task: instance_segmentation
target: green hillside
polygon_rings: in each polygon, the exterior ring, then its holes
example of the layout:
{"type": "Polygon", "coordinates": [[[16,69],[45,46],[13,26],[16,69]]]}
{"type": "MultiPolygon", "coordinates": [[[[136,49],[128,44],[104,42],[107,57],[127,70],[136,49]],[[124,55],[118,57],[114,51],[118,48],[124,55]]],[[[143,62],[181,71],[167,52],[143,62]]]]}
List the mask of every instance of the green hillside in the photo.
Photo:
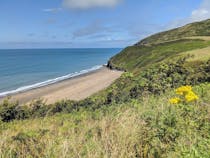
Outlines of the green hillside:
{"type": "Polygon", "coordinates": [[[204,20],[206,21],[197,22],[190,24],[186,25],[182,27],[167,31],[159,33],[156,34],[142,40],[135,45],[139,45],[137,46],[145,45],[151,45],[161,43],[168,41],[171,41],[183,38],[197,36],[210,36],[210,20],[204,20]]]}
{"type": "Polygon", "coordinates": [[[136,44],[125,49],[120,53],[110,59],[108,63],[108,67],[125,71],[122,76],[106,89],[82,101],[76,101],[64,100],[47,106],[42,100],[33,101],[30,106],[20,106],[18,102],[12,103],[7,99],[0,107],[0,157],[6,158],[11,157],[88,157],[92,158],[105,157],[122,158],[127,157],[140,158],[149,157],[153,158],[166,157],[181,157],[198,158],[196,157],[208,158],[210,154],[210,53],[210,41],[208,36],[210,31],[210,20],[206,20],[201,22],[190,24],[183,27],[157,34],[149,37],[136,44]]]}
{"type": "Polygon", "coordinates": [[[171,42],[167,42],[155,45],[149,46],[131,46],[125,49],[120,53],[113,57],[109,62],[109,66],[113,68],[124,69],[122,70],[132,71],[135,69],[144,69],[151,65],[155,63],[161,62],[168,59],[175,58],[180,55],[186,55],[182,53],[192,50],[204,48],[210,46],[210,41],[206,41],[197,39],[182,39],[171,42]]]}
{"type": "Polygon", "coordinates": [[[156,34],[144,39],[133,46],[128,47],[114,57],[110,59],[109,63],[109,67],[114,68],[126,70],[141,69],[155,63],[160,62],[167,59],[179,56],[179,54],[185,55],[184,53],[185,51],[187,56],[187,51],[204,48],[210,45],[210,38],[203,39],[202,37],[206,37],[210,36],[210,20],[205,20],[205,21],[193,23],[179,28],[160,33],[156,34]]]}

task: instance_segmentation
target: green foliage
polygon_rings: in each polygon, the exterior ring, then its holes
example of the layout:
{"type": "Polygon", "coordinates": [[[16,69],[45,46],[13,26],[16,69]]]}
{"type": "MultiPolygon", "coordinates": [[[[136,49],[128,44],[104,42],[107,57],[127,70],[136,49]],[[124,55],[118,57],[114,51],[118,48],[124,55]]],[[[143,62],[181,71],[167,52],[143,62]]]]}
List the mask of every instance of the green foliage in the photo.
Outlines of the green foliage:
{"type": "Polygon", "coordinates": [[[51,105],[47,105],[43,100],[37,100],[32,102],[30,106],[19,106],[18,103],[9,103],[9,101],[5,101],[1,107],[0,112],[1,116],[1,120],[7,122],[16,119],[25,119],[30,118],[43,117],[56,114],[57,113],[71,113],[80,109],[81,108],[85,108],[95,110],[99,109],[103,106],[107,106],[112,104],[116,104],[128,102],[133,99],[140,99],[144,96],[150,94],[161,95],[159,94],[164,93],[172,88],[178,87],[182,85],[194,85],[207,82],[210,82],[210,78],[209,67],[210,61],[204,62],[186,64],[186,58],[181,58],[176,61],[169,61],[160,63],[153,66],[145,70],[142,70],[140,74],[135,74],[128,72],[124,73],[121,78],[120,78],[106,90],[91,97],[84,100],[78,102],[66,100],[61,101],[51,105]]]}
{"type": "Polygon", "coordinates": [[[204,48],[210,46],[210,42],[203,40],[186,38],[188,37],[201,36],[199,37],[205,36],[209,37],[210,33],[210,20],[205,21],[189,24],[183,27],[171,30],[156,34],[144,39],[135,45],[125,48],[122,52],[111,58],[108,63],[108,67],[121,70],[132,71],[139,73],[142,69],[146,69],[152,65],[156,63],[161,62],[165,60],[175,58],[178,56],[183,54],[188,51],[198,49],[204,48]]]}
{"type": "Polygon", "coordinates": [[[30,114],[29,115],[28,109],[24,106],[19,106],[18,102],[14,103],[10,103],[9,100],[4,100],[4,101],[0,106],[0,117],[1,121],[8,122],[15,119],[24,119],[28,118],[30,114]]]}
{"type": "Polygon", "coordinates": [[[197,49],[204,48],[208,46],[210,46],[210,42],[208,41],[196,40],[184,39],[186,40],[179,40],[171,42],[168,42],[156,45],[150,46],[132,46],[125,49],[122,52],[111,58],[108,64],[108,67],[112,68],[121,69],[128,71],[133,71],[137,73],[139,73],[142,69],[146,69],[153,65],[166,60],[173,59],[173,57],[176,61],[177,56],[187,51],[197,49]]]}
{"type": "Polygon", "coordinates": [[[65,113],[69,113],[76,109],[76,103],[74,101],[66,100],[68,101],[63,100],[59,102],[54,103],[56,104],[51,105],[50,110],[48,113],[50,113],[52,115],[56,113],[64,112],[65,113]]]}
{"type": "Polygon", "coordinates": [[[164,93],[170,89],[178,87],[182,85],[194,85],[206,82],[210,82],[209,61],[196,63],[197,62],[189,63],[186,62],[187,58],[184,57],[177,60],[171,61],[167,61],[156,64],[145,70],[142,70],[141,73],[137,74],[131,77],[125,77],[128,75],[124,75],[110,88],[108,98],[112,98],[112,102],[116,102],[113,96],[118,96],[121,100],[121,102],[125,102],[131,98],[140,98],[146,94],[150,93],[151,94],[155,94],[160,95],[158,94],[164,93]]]}
{"type": "Polygon", "coordinates": [[[156,34],[146,38],[137,43],[136,45],[149,45],[171,41],[187,37],[200,36],[209,36],[210,34],[210,21],[209,19],[207,20],[186,25],[182,27],[167,31],[159,33],[156,34]]]}
{"type": "Polygon", "coordinates": [[[64,100],[48,106],[43,100],[38,100],[34,101],[28,106],[21,106],[17,103],[12,103],[6,100],[0,105],[0,135],[1,139],[0,148],[0,153],[1,157],[204,157],[209,157],[210,153],[210,114],[210,85],[206,83],[210,82],[210,60],[206,61],[187,60],[190,56],[183,56],[184,52],[191,50],[203,48],[210,46],[210,42],[201,40],[183,39],[185,37],[210,35],[210,20],[192,24],[173,30],[157,34],[143,40],[134,46],[128,47],[109,61],[108,67],[127,71],[107,89],[81,101],[76,101],[64,100]],[[170,105],[168,101],[173,95],[170,90],[182,85],[192,85],[195,91],[199,95],[199,99],[196,103],[170,105]]]}
{"type": "Polygon", "coordinates": [[[172,97],[173,91],[158,95],[144,95],[141,100],[137,99],[132,99],[126,103],[118,104],[111,104],[108,106],[104,106],[98,109],[88,109],[84,107],[68,114],[60,114],[53,116],[48,116],[44,118],[39,118],[22,121],[18,121],[7,123],[1,123],[1,127],[0,137],[1,135],[0,154],[3,157],[91,157],[178,157],[197,157],[208,158],[210,149],[210,121],[210,105],[210,84],[202,84],[192,88],[199,96],[199,100],[195,105],[194,103],[187,105],[182,104],[172,105],[168,103],[168,99],[172,97]]]}
{"type": "Polygon", "coordinates": [[[48,130],[40,130],[38,131],[28,131],[27,133],[23,132],[20,132],[16,135],[12,137],[13,144],[14,143],[17,147],[14,151],[13,149],[12,155],[15,157],[28,157],[30,154],[30,157],[42,157],[44,154],[45,150],[44,145],[45,147],[45,144],[39,141],[41,140],[43,136],[47,134],[48,130]]]}

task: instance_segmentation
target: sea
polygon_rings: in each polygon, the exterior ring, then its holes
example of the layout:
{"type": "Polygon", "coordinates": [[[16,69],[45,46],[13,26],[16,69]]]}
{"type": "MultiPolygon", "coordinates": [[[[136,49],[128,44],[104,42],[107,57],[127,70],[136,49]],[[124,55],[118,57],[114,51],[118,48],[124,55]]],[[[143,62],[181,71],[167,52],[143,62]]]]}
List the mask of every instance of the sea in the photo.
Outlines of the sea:
{"type": "Polygon", "coordinates": [[[3,97],[12,94],[44,86],[77,76],[99,69],[113,56],[121,51],[121,48],[90,48],[86,49],[10,49],[0,50],[0,97],[3,97]]]}

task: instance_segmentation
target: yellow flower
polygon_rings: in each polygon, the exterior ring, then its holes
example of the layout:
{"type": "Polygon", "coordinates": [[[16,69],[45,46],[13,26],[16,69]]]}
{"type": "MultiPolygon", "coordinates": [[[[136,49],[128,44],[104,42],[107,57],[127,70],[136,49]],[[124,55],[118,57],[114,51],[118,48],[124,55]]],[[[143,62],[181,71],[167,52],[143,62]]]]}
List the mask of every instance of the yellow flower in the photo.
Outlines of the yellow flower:
{"type": "Polygon", "coordinates": [[[180,102],[181,101],[180,98],[172,98],[168,101],[172,104],[176,104],[180,102]]]}
{"type": "Polygon", "coordinates": [[[192,87],[190,86],[182,86],[176,89],[176,94],[183,95],[191,91],[192,89],[192,87]]]}
{"type": "Polygon", "coordinates": [[[175,104],[182,102],[180,103],[186,103],[198,100],[200,98],[192,91],[192,87],[190,86],[182,86],[180,87],[175,90],[177,95],[181,95],[181,97],[179,98],[171,98],[169,101],[170,103],[175,104]]]}
{"type": "Polygon", "coordinates": [[[199,98],[194,92],[190,91],[185,95],[185,98],[186,102],[189,102],[198,100],[199,98]]]}

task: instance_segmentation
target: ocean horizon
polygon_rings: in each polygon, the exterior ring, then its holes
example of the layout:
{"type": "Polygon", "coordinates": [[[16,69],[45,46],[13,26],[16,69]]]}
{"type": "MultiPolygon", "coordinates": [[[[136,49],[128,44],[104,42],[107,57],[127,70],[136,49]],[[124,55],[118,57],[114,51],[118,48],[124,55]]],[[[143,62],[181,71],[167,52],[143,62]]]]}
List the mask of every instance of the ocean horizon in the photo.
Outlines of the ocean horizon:
{"type": "Polygon", "coordinates": [[[3,97],[7,95],[16,93],[40,87],[44,86],[77,76],[96,70],[102,67],[102,65],[106,64],[110,57],[111,57],[118,53],[123,49],[119,48],[76,48],[66,49],[68,48],[60,49],[0,49],[0,97],[3,97]]]}

